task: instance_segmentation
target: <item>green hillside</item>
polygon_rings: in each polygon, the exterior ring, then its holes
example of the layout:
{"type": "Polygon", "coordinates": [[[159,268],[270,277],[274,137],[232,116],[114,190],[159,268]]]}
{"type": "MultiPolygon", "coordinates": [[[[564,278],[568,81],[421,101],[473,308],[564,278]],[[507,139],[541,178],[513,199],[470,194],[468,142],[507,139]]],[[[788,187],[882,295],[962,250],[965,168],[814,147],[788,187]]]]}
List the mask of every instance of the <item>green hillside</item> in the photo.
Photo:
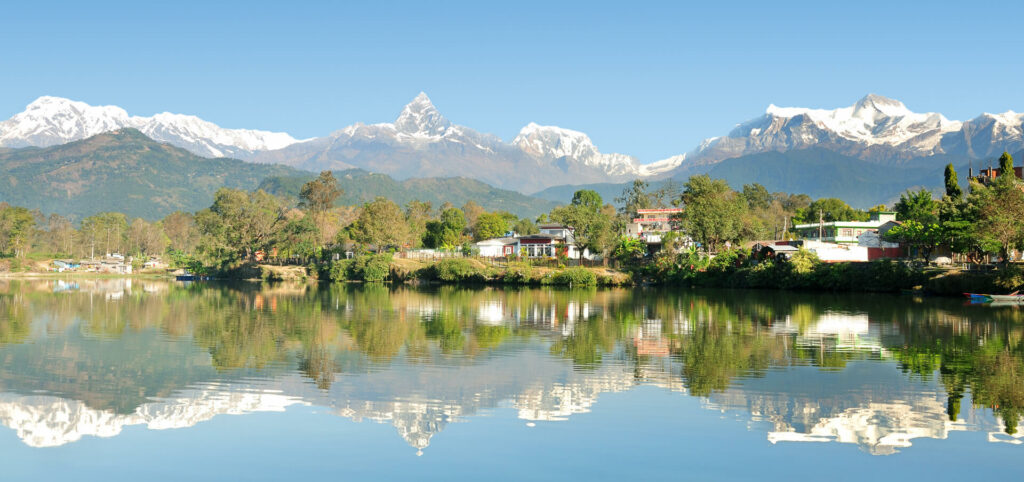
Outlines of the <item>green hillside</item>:
{"type": "MultiPolygon", "coordinates": [[[[459,207],[470,199],[489,210],[505,210],[520,216],[533,217],[550,211],[558,203],[525,195],[517,192],[495,188],[483,182],[466,178],[418,178],[398,181],[385,174],[372,173],[358,169],[334,172],[344,195],[336,202],[340,205],[358,204],[372,200],[378,196],[386,197],[402,205],[413,200],[431,202],[436,208],[447,201],[459,207]]],[[[260,188],[277,195],[297,197],[301,186],[316,176],[311,175],[270,177],[261,183],[260,188]]]]}
{"type": "Polygon", "coordinates": [[[15,149],[0,153],[0,201],[40,210],[45,213],[58,213],[77,219],[102,211],[118,211],[134,217],[157,219],[177,210],[194,211],[210,206],[215,190],[223,186],[253,190],[266,176],[299,176],[306,172],[279,165],[254,164],[232,159],[210,159],[194,155],[182,149],[156,142],[134,129],[121,129],[67,144],[45,148],[15,149]]]}

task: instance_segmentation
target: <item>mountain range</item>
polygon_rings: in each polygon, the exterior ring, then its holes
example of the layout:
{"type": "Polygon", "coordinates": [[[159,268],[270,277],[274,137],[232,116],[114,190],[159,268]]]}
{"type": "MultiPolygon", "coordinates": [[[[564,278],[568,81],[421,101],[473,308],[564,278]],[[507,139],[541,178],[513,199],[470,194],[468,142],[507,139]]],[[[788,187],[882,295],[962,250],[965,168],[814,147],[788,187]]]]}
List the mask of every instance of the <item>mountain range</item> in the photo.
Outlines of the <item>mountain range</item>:
{"type": "MultiPolygon", "coordinates": [[[[0,201],[38,209],[45,213],[57,213],[77,219],[102,211],[121,211],[132,217],[158,219],[176,210],[193,212],[210,206],[216,189],[226,187],[250,190],[260,188],[285,197],[297,198],[301,185],[315,177],[314,173],[276,164],[260,164],[225,158],[205,158],[169,144],[157,142],[135,128],[122,128],[68,143],[42,148],[0,148],[0,201]]],[[[360,204],[382,195],[403,205],[412,200],[428,201],[439,207],[447,201],[461,206],[471,199],[489,210],[503,210],[531,218],[554,207],[556,203],[497,188],[470,178],[418,178],[396,181],[387,175],[352,169],[335,173],[344,196],[338,201],[345,205],[360,204]]]]}
{"type": "Polygon", "coordinates": [[[304,171],[358,169],[385,174],[399,181],[413,178],[462,177],[525,193],[572,191],[571,186],[597,184],[616,185],[636,179],[683,179],[693,174],[727,171],[737,178],[769,185],[783,185],[796,192],[814,193],[823,179],[854,168],[866,174],[841,183],[832,195],[844,198],[845,193],[871,192],[852,202],[866,206],[885,202],[910,186],[936,187],[942,182],[930,174],[949,161],[961,166],[976,161],[984,164],[1004,151],[1017,152],[1024,148],[1024,114],[1009,111],[999,114],[985,113],[966,121],[951,120],[939,113],[915,113],[898,101],[870,93],[850,106],[830,110],[770,105],[762,116],[739,124],[725,136],[709,138],[685,153],[646,164],[627,154],[601,153],[586,134],[564,128],[529,123],[510,141],[454,123],[444,117],[424,93],[418,94],[391,123],[354,124],[321,137],[299,140],[285,133],[238,129],[225,129],[193,116],[165,113],[147,117],[131,116],[121,108],[110,106],[99,107],[56,97],[42,97],[8,120],[0,122],[0,148],[58,145],[117,129],[132,127],[149,137],[206,157],[232,157],[259,164],[280,164],[304,171]],[[869,186],[886,176],[884,189],[869,186]],[[893,168],[901,168],[899,178],[890,175],[893,168]],[[790,162],[788,169],[767,168],[790,162]]]}

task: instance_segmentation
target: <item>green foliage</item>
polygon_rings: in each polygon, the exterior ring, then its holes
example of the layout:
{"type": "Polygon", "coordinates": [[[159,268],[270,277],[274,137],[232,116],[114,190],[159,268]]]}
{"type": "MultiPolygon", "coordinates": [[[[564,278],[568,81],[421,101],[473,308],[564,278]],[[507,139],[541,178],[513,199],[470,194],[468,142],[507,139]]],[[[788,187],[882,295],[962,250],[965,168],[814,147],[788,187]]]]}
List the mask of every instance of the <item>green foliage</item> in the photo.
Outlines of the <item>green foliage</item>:
{"type": "Polygon", "coordinates": [[[927,225],[915,220],[911,219],[891,228],[885,235],[886,240],[902,243],[918,249],[920,254],[925,260],[929,259],[930,254],[939,243],[946,239],[945,234],[941,226],[933,222],[927,225]]]}
{"type": "Polygon", "coordinates": [[[708,175],[690,176],[681,198],[684,208],[681,221],[684,230],[709,253],[715,253],[725,242],[737,242],[741,236],[742,220],[746,205],[742,197],[732,190],[724,180],[712,180],[708,175]]]}
{"type": "Polygon", "coordinates": [[[373,245],[379,252],[389,245],[401,245],[407,240],[408,226],[405,221],[405,216],[400,207],[392,201],[384,198],[378,198],[372,202],[366,203],[363,207],[358,218],[349,229],[349,233],[354,240],[365,245],[373,245]]]}
{"type": "Polygon", "coordinates": [[[557,285],[574,286],[597,286],[597,278],[593,271],[587,269],[582,267],[571,267],[557,272],[551,279],[551,284],[557,285]]]}
{"type": "Polygon", "coordinates": [[[952,199],[957,200],[961,199],[963,195],[962,190],[959,184],[957,173],[952,163],[950,163],[945,167],[944,174],[944,183],[946,196],[950,197],[952,199]]]}
{"type": "Polygon", "coordinates": [[[1013,157],[1008,152],[1004,152],[1000,157],[998,161],[999,163],[999,177],[1004,178],[1015,179],[1014,162],[1013,157]]]}
{"type": "Polygon", "coordinates": [[[573,228],[573,243],[582,259],[584,249],[589,249],[594,252],[602,252],[611,242],[611,221],[608,215],[602,212],[601,197],[593,190],[580,190],[574,195],[572,204],[553,209],[550,217],[554,221],[573,228]]]}
{"type": "Polygon", "coordinates": [[[300,202],[299,207],[307,210],[313,213],[320,213],[326,211],[331,208],[342,193],[338,186],[338,182],[331,171],[322,171],[317,178],[306,183],[302,187],[299,193],[300,202]]]}
{"type": "Polygon", "coordinates": [[[932,193],[926,189],[921,189],[913,192],[911,190],[901,194],[899,201],[895,204],[894,208],[897,214],[897,219],[901,221],[914,221],[921,224],[928,225],[938,222],[938,206],[932,197],[932,193]]]}
{"type": "Polygon", "coordinates": [[[644,241],[636,238],[624,237],[619,237],[619,241],[611,255],[622,262],[627,263],[635,262],[643,258],[647,252],[647,246],[644,241]]]}
{"type": "Polygon", "coordinates": [[[388,279],[390,272],[390,265],[393,257],[389,254],[377,254],[373,255],[365,256],[357,258],[354,268],[361,280],[368,282],[382,282],[388,279]]]}
{"type": "Polygon", "coordinates": [[[390,254],[361,255],[353,259],[344,259],[332,261],[327,271],[327,277],[334,282],[356,281],[375,282],[387,281],[390,276],[390,269],[392,258],[390,254]]]}
{"type": "Polygon", "coordinates": [[[25,208],[8,206],[0,202],[0,256],[9,255],[17,259],[25,258],[35,236],[36,232],[36,219],[32,212],[25,208]]]}
{"type": "Polygon", "coordinates": [[[424,245],[431,248],[451,250],[457,249],[464,241],[464,232],[467,226],[467,221],[462,210],[455,208],[449,208],[442,211],[439,221],[431,221],[426,224],[426,233],[423,242],[424,245]]]}
{"type": "Polygon", "coordinates": [[[448,258],[435,263],[433,267],[433,277],[438,280],[448,282],[482,281],[485,277],[482,273],[471,265],[470,262],[464,259],[448,258]]]}
{"type": "Polygon", "coordinates": [[[754,183],[752,184],[744,184],[742,192],[742,196],[750,208],[755,209],[768,209],[773,201],[773,196],[764,186],[758,183],[754,183]]]}
{"type": "Polygon", "coordinates": [[[473,230],[474,240],[478,241],[487,239],[496,238],[504,235],[509,229],[507,218],[500,213],[494,212],[481,214],[478,218],[473,230]]]}
{"type": "Polygon", "coordinates": [[[797,218],[793,221],[807,223],[817,223],[821,217],[825,222],[842,221],[867,221],[870,217],[868,213],[850,207],[847,203],[840,199],[836,198],[822,198],[814,201],[805,209],[798,211],[797,218]]]}

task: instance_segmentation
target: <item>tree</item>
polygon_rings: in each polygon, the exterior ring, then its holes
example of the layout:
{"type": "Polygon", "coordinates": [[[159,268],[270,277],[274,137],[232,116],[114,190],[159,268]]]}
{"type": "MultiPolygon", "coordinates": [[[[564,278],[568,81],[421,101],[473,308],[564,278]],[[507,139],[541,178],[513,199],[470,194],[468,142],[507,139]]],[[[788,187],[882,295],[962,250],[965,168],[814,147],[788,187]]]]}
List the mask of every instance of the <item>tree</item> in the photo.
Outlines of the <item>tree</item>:
{"type": "Polygon", "coordinates": [[[596,252],[604,251],[609,241],[610,220],[606,213],[602,212],[603,204],[599,194],[591,190],[580,190],[575,193],[571,204],[555,208],[551,213],[550,218],[554,221],[573,228],[572,243],[576,248],[579,254],[579,258],[582,259],[584,250],[589,249],[596,252]]]}
{"type": "Polygon", "coordinates": [[[36,219],[33,212],[24,207],[4,206],[0,208],[0,253],[9,253],[17,258],[24,258],[31,245],[36,233],[36,219]]]}
{"type": "Polygon", "coordinates": [[[159,223],[151,223],[141,218],[136,218],[132,222],[128,229],[128,251],[134,255],[155,255],[163,253],[167,246],[168,241],[162,227],[159,223]]]}
{"type": "Polygon", "coordinates": [[[713,180],[707,175],[691,176],[684,186],[685,188],[680,200],[684,208],[681,218],[683,230],[710,253],[716,252],[720,245],[728,241],[739,241],[742,224],[742,219],[745,209],[745,201],[721,179],[713,180]]]}
{"type": "Polygon", "coordinates": [[[499,213],[496,212],[492,213],[486,213],[482,214],[478,217],[477,222],[473,229],[474,236],[474,240],[478,241],[503,236],[509,229],[508,222],[505,216],[499,213]]]}
{"type": "Polygon", "coordinates": [[[197,213],[195,220],[203,236],[201,246],[204,253],[214,261],[222,263],[240,257],[251,258],[255,251],[269,248],[275,240],[274,236],[286,223],[284,204],[281,200],[261,190],[250,192],[227,188],[221,188],[214,194],[214,201],[211,207],[197,213]]]}
{"type": "Polygon", "coordinates": [[[653,205],[652,195],[648,192],[650,184],[640,179],[636,179],[628,187],[624,189],[620,197],[614,199],[621,206],[621,213],[629,219],[636,218],[638,209],[650,209],[653,205]]]}
{"type": "Polygon", "coordinates": [[[201,235],[195,221],[195,216],[190,213],[180,211],[176,211],[166,216],[161,222],[165,233],[169,241],[169,248],[187,255],[191,255],[198,244],[201,235]]]}
{"type": "Polygon", "coordinates": [[[897,216],[900,221],[916,221],[924,225],[929,225],[937,222],[938,218],[938,205],[934,202],[931,192],[923,188],[917,191],[908,191],[902,194],[899,200],[894,206],[897,216]]]}
{"type": "Polygon", "coordinates": [[[124,239],[128,226],[126,217],[123,213],[109,212],[104,212],[83,219],[81,230],[84,244],[91,256],[98,254],[113,253],[122,251],[124,244],[124,239]]]}
{"type": "Polygon", "coordinates": [[[336,229],[330,215],[330,211],[336,201],[343,193],[331,171],[322,171],[317,178],[304,184],[300,191],[300,200],[299,207],[308,211],[311,216],[311,220],[317,228],[318,234],[317,244],[321,245],[325,244],[335,236],[336,229]]]}
{"type": "Polygon", "coordinates": [[[484,208],[474,201],[471,200],[466,202],[462,208],[462,211],[469,226],[475,226],[478,217],[485,212],[484,208]]]}
{"type": "Polygon", "coordinates": [[[409,202],[406,206],[405,214],[408,227],[409,244],[413,247],[419,247],[423,244],[423,240],[427,230],[427,224],[431,221],[433,208],[430,202],[414,201],[409,202]]]}
{"type": "Polygon", "coordinates": [[[743,186],[742,195],[751,209],[756,209],[767,210],[770,206],[773,200],[773,197],[764,186],[758,183],[748,184],[743,186]]]}
{"type": "Polygon", "coordinates": [[[935,247],[943,241],[945,234],[940,226],[935,223],[925,224],[915,219],[911,219],[902,222],[902,223],[891,228],[885,235],[886,240],[903,243],[916,248],[923,258],[927,261],[935,247]]]}
{"type": "Polygon", "coordinates": [[[378,197],[373,201],[365,204],[360,215],[350,228],[352,239],[363,244],[376,246],[378,253],[387,245],[402,245],[408,238],[408,228],[404,214],[399,206],[394,202],[382,197],[378,197]]]}
{"type": "Polygon", "coordinates": [[[984,186],[978,183],[972,183],[971,192],[968,201],[968,219],[973,219],[973,233],[979,246],[985,251],[998,252],[1004,263],[1008,261],[1009,250],[1024,247],[1024,193],[1015,179],[1000,176],[995,182],[988,186],[984,186]]]}
{"type": "Polygon", "coordinates": [[[287,221],[275,235],[274,245],[278,247],[279,255],[283,257],[291,257],[296,256],[307,257],[315,255],[320,237],[318,229],[311,216],[298,213],[287,216],[287,221]]]}
{"type": "Polygon", "coordinates": [[[76,232],[70,220],[58,214],[51,214],[47,220],[46,236],[49,249],[52,253],[58,253],[69,256],[72,255],[74,244],[74,237],[76,232]]]}
{"type": "Polygon", "coordinates": [[[519,235],[526,235],[535,234],[539,232],[539,231],[535,223],[531,220],[527,218],[523,218],[516,221],[513,225],[512,230],[519,235]]]}
{"type": "Polygon", "coordinates": [[[821,198],[810,203],[805,209],[798,211],[798,216],[806,223],[817,223],[823,216],[824,222],[845,221],[866,221],[870,218],[867,213],[850,207],[846,202],[836,198],[821,198]]]}
{"type": "Polygon", "coordinates": [[[1014,167],[1014,161],[1012,157],[1008,152],[1004,152],[999,159],[1000,170],[999,173],[999,177],[1014,180],[1016,179],[1014,167]]]}
{"type": "Polygon", "coordinates": [[[958,177],[952,162],[945,167],[944,178],[945,191],[946,195],[953,199],[958,199],[962,198],[963,193],[958,181],[958,177]]]}
{"type": "Polygon", "coordinates": [[[338,186],[338,182],[331,171],[322,171],[317,178],[306,183],[301,188],[299,196],[300,201],[299,207],[313,213],[323,213],[329,210],[337,199],[341,196],[343,192],[338,186]]]}

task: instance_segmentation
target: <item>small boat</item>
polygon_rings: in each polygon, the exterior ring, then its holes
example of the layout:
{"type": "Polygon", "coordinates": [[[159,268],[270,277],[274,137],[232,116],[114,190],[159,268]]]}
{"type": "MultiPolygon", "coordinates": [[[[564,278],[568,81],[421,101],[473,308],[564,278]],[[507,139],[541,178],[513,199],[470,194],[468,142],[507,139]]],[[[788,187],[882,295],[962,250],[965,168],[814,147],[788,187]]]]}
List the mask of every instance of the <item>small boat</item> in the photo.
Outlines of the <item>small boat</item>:
{"type": "Polygon", "coordinates": [[[1003,295],[987,294],[965,293],[963,294],[968,297],[972,303],[987,303],[998,302],[1002,304],[1013,303],[1024,303],[1024,294],[1021,294],[1018,290],[1009,294],[1003,295]]]}
{"type": "Polygon", "coordinates": [[[1024,295],[1018,294],[1011,294],[1007,295],[988,295],[990,299],[996,302],[1011,302],[1024,303],[1024,295]]]}

